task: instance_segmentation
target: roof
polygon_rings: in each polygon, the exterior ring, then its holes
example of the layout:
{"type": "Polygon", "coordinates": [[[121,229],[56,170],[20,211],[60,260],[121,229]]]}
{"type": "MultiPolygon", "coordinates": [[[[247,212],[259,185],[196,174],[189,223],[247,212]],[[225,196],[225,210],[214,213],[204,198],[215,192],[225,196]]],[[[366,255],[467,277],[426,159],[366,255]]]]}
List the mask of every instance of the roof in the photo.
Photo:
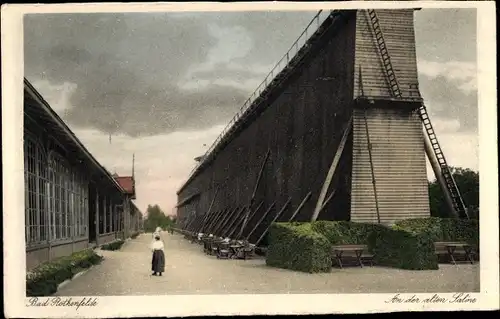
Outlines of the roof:
{"type": "Polygon", "coordinates": [[[117,176],[115,173],[113,176],[116,181],[124,191],[128,194],[134,194],[135,192],[135,182],[133,177],[131,176],[117,176]]]}
{"type": "Polygon", "coordinates": [[[66,143],[82,154],[82,158],[90,162],[102,175],[106,179],[119,191],[123,193],[123,190],[117,182],[112,177],[109,173],[93,156],[85,147],[82,143],[64,122],[50,106],[46,100],[42,96],[25,77],[24,79],[24,113],[27,114],[32,115],[43,121],[44,125],[60,137],[66,143]]]}

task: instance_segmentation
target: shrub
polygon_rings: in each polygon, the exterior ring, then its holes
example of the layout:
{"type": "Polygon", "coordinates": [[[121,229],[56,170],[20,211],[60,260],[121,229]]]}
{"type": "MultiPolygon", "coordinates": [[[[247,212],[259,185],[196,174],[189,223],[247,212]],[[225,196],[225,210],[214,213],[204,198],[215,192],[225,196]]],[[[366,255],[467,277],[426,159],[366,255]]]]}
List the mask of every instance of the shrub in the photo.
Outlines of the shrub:
{"type": "Polygon", "coordinates": [[[125,242],[121,239],[117,239],[119,240],[116,240],[107,244],[102,245],[101,248],[103,250],[108,250],[112,251],[119,250],[122,246],[124,243],[125,242]]]}
{"type": "Polygon", "coordinates": [[[374,263],[379,265],[392,267],[411,270],[417,270],[438,269],[438,261],[434,249],[434,240],[427,232],[410,232],[403,230],[378,225],[368,234],[367,243],[369,249],[374,255],[374,263]]]}
{"type": "Polygon", "coordinates": [[[433,244],[428,235],[417,232],[412,233],[402,230],[395,230],[379,224],[360,223],[343,221],[317,221],[312,223],[312,229],[323,235],[334,245],[364,244],[368,246],[368,251],[374,254],[374,263],[381,265],[405,269],[437,269],[437,260],[434,254],[434,249],[433,244]]]}
{"type": "Polygon", "coordinates": [[[310,224],[296,225],[292,225],[288,223],[274,223],[271,227],[269,233],[269,243],[266,255],[266,264],[270,266],[312,273],[319,272],[329,272],[331,268],[331,258],[330,253],[331,249],[331,245],[327,238],[313,230],[310,224]]]}
{"type": "Polygon", "coordinates": [[[374,230],[383,226],[377,224],[359,223],[343,221],[317,221],[312,223],[312,229],[317,232],[325,236],[330,241],[332,245],[367,244],[369,234],[374,230]]]}
{"type": "Polygon", "coordinates": [[[478,220],[470,220],[451,218],[443,218],[432,217],[428,218],[420,218],[403,220],[398,222],[394,225],[394,229],[400,229],[412,232],[426,232],[431,236],[434,241],[464,241],[468,243],[477,250],[479,249],[479,225],[478,220]]]}
{"type": "Polygon", "coordinates": [[[27,273],[26,278],[26,293],[28,297],[37,296],[47,296],[51,295],[57,291],[57,286],[64,281],[72,278],[77,273],[85,269],[89,268],[93,265],[98,264],[102,261],[102,257],[98,255],[91,249],[87,249],[79,252],[73,253],[72,255],[59,258],[51,262],[43,263],[27,273]]]}

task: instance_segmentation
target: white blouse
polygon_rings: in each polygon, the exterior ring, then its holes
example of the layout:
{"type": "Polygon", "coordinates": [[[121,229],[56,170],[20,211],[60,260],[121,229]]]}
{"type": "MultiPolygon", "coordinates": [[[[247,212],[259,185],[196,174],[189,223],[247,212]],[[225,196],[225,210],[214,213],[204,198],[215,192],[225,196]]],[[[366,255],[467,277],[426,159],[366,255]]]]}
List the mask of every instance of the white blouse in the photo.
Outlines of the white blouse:
{"type": "Polygon", "coordinates": [[[151,248],[153,251],[156,250],[162,250],[164,249],[164,245],[162,241],[160,240],[156,240],[152,243],[151,248]]]}

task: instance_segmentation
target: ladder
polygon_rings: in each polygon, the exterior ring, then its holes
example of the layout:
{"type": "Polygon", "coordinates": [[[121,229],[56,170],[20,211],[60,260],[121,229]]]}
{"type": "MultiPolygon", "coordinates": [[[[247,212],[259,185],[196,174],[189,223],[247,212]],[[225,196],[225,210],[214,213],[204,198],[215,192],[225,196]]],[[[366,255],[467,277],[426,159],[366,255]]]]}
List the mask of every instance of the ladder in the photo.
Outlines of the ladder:
{"type": "MultiPolygon", "coordinates": [[[[440,166],[442,174],[446,182],[446,185],[452,199],[453,204],[453,208],[459,216],[469,218],[464,202],[447,163],[429,118],[425,105],[422,103],[419,109],[420,116],[423,122],[427,134],[431,143],[432,148],[440,166]]],[[[368,13],[371,24],[373,28],[374,34],[386,73],[392,95],[397,98],[402,98],[402,94],[392,64],[376,12],[372,9],[368,9],[368,13]]]]}
{"type": "Polygon", "coordinates": [[[431,145],[440,167],[448,189],[453,203],[453,207],[459,216],[469,218],[467,211],[459,190],[456,184],[450,169],[447,163],[444,155],[438,141],[434,130],[429,118],[426,108],[424,104],[422,104],[419,109],[421,118],[430,141],[431,145]]]}
{"type": "Polygon", "coordinates": [[[379,50],[386,73],[387,79],[388,80],[392,95],[397,98],[401,98],[402,96],[401,90],[394,71],[390,56],[388,52],[384,37],[382,31],[380,27],[379,20],[376,13],[374,9],[369,9],[368,12],[369,18],[373,28],[374,34],[379,50]]]}

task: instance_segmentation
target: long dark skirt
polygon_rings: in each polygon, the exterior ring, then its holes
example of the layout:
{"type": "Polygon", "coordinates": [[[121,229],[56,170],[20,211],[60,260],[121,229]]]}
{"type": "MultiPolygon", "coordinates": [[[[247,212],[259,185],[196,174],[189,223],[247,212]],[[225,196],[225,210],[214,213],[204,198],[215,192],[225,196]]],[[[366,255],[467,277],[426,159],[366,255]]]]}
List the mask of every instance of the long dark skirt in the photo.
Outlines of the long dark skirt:
{"type": "Polygon", "coordinates": [[[164,272],[165,270],[165,256],[163,251],[161,250],[154,250],[152,257],[152,271],[155,272],[164,272]]]}

